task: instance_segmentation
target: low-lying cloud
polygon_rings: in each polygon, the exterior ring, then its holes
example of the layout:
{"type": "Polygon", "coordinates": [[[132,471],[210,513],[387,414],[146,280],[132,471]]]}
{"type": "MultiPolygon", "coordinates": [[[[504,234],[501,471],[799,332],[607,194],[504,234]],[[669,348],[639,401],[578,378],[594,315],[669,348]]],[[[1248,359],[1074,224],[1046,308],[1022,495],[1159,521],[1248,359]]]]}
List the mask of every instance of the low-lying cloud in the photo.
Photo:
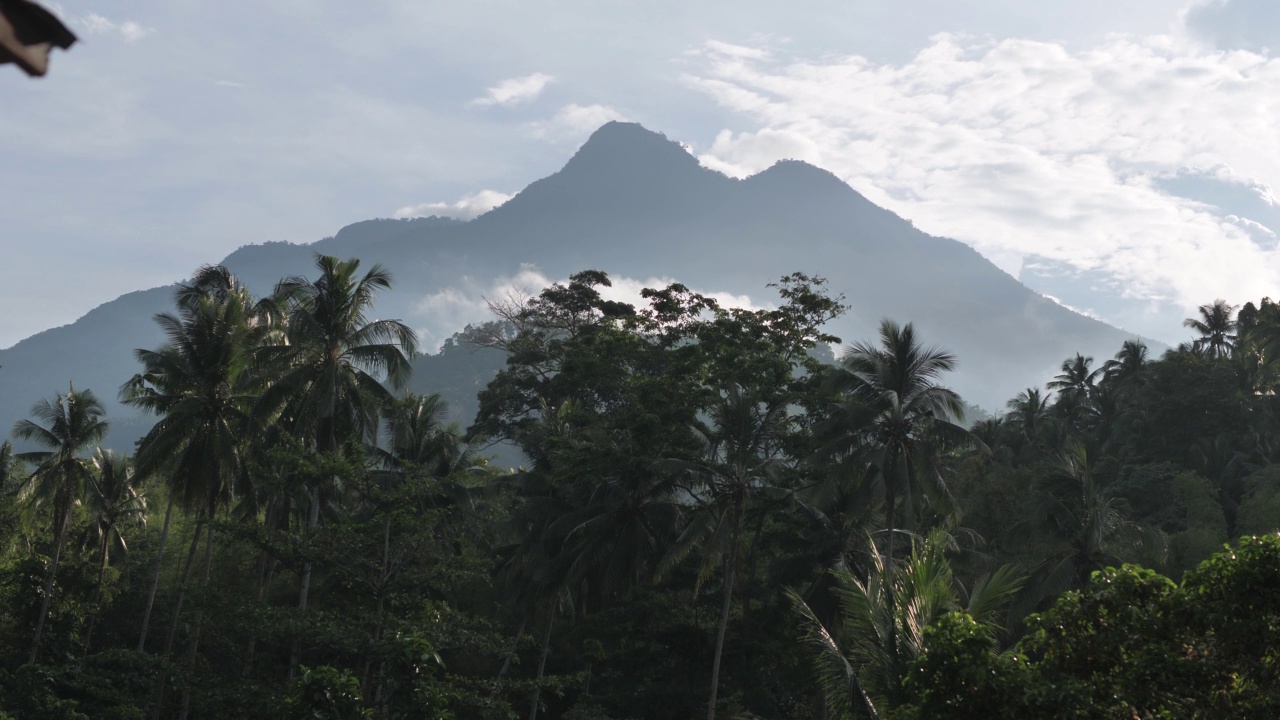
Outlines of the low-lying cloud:
{"type": "Polygon", "coordinates": [[[431,202],[399,208],[393,215],[397,219],[438,216],[449,217],[459,220],[471,220],[507,202],[514,195],[486,189],[464,197],[452,203],[444,202],[431,202]]]}
{"type": "MultiPolygon", "coordinates": [[[[524,263],[514,275],[504,275],[488,280],[465,276],[450,286],[423,296],[412,305],[411,320],[425,347],[437,351],[446,339],[466,326],[487,322],[495,318],[489,305],[521,301],[534,296],[555,283],[568,283],[568,278],[555,279],[544,274],[536,265],[524,263]]],[[[639,307],[648,306],[640,291],[646,288],[662,288],[676,281],[670,278],[651,277],[645,280],[619,276],[610,278],[611,286],[597,288],[604,300],[627,303],[639,307]]],[[[749,296],[716,291],[696,290],[726,308],[761,309],[749,296]]]]}

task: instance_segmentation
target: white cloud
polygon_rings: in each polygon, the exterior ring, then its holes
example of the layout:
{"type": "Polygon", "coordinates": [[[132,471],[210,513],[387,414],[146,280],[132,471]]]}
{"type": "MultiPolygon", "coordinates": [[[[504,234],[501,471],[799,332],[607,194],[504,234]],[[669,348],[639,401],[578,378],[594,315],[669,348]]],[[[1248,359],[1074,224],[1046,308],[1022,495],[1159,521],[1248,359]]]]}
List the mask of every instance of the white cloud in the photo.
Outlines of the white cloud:
{"type": "MultiPolygon", "coordinates": [[[[494,319],[489,304],[532,297],[554,283],[568,283],[568,278],[553,280],[532,264],[523,263],[515,274],[499,276],[487,282],[468,276],[459,279],[457,283],[424,296],[412,305],[411,318],[424,346],[436,351],[449,336],[470,324],[478,324],[494,319]]],[[[606,300],[631,304],[638,307],[646,306],[647,302],[641,295],[642,289],[665,287],[675,281],[669,278],[651,277],[645,280],[619,276],[610,278],[611,286],[598,288],[601,296],[606,300]]],[[[753,310],[760,309],[747,295],[693,289],[713,299],[723,307],[740,308],[753,310]]]]}
{"type": "Polygon", "coordinates": [[[460,220],[471,220],[503,204],[511,199],[514,195],[486,189],[466,196],[453,203],[439,202],[432,202],[403,207],[394,212],[394,217],[398,219],[435,216],[450,217],[460,220]]]}
{"type": "Polygon", "coordinates": [[[820,147],[806,136],[791,131],[766,128],[756,132],[742,132],[735,135],[732,131],[724,130],[719,133],[708,152],[699,156],[700,162],[705,166],[733,177],[741,178],[754,174],[782,159],[801,160],[820,167],[824,164],[820,147]]]}
{"type": "Polygon", "coordinates": [[[144,26],[134,21],[115,21],[94,13],[83,16],[74,16],[70,18],[70,24],[87,34],[94,35],[116,35],[129,44],[154,33],[154,28],[144,26]]]}
{"type": "Polygon", "coordinates": [[[216,80],[212,82],[217,87],[240,88],[247,88],[248,85],[239,82],[227,80],[216,80]]]}
{"type": "Polygon", "coordinates": [[[543,91],[555,78],[550,75],[538,72],[531,75],[503,80],[493,87],[488,88],[484,96],[472,100],[469,104],[476,106],[510,106],[529,102],[537,98],[543,91]]]}
{"type": "Polygon", "coordinates": [[[556,141],[576,141],[611,121],[628,121],[627,116],[611,106],[596,104],[586,105],[570,104],[563,107],[551,119],[528,124],[529,132],[534,138],[556,141]]]}
{"type": "Polygon", "coordinates": [[[1249,229],[1214,206],[1165,191],[1160,180],[1187,169],[1250,188],[1270,203],[1280,179],[1280,107],[1263,99],[1280,97],[1280,60],[1247,52],[1214,52],[1164,35],[1146,38],[1114,36],[1092,47],[1073,51],[1059,44],[1021,40],[980,41],[939,34],[909,62],[881,65],[856,57],[771,61],[709,47],[686,82],[759,128],[737,133],[722,131],[702,159],[706,165],[738,175],[756,172],[785,157],[801,156],[831,169],[873,201],[909,218],[926,231],[965,240],[1015,275],[1024,257],[1034,255],[1112,277],[1122,296],[1135,301],[1171,301],[1190,309],[1213,298],[1258,299],[1280,286],[1280,253],[1253,241],[1249,229]]]}

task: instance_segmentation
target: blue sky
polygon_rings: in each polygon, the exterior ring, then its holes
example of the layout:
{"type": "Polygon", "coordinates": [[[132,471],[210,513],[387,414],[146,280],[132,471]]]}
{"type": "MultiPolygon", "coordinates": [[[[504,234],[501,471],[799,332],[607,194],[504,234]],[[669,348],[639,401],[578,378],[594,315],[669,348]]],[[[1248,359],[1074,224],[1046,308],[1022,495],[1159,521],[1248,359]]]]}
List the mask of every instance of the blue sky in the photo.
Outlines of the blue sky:
{"type": "Polygon", "coordinates": [[[1236,303],[1277,293],[1280,163],[1280,7],[1274,0],[1115,0],[846,2],[507,1],[425,2],[73,2],[49,3],[83,38],[68,52],[55,54],[49,77],[32,82],[9,66],[0,68],[0,203],[5,226],[0,347],[75,318],[124,292],[171,282],[243,244],[281,240],[310,243],[362,218],[434,213],[470,216],[558,168],[597,125],[611,118],[633,119],[683,142],[709,167],[742,176],[788,156],[813,161],[927,231],[969,242],[1006,270],[1062,302],[1148,336],[1176,342],[1189,309],[1222,296],[1236,303]]]}

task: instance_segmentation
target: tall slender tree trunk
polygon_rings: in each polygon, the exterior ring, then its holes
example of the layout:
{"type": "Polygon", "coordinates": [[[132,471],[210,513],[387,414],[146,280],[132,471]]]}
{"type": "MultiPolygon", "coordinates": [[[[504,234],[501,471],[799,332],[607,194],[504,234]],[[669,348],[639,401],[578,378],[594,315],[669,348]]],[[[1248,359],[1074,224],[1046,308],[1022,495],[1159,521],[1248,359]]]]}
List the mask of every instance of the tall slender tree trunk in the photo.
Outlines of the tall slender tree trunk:
{"type": "Polygon", "coordinates": [[[109,528],[103,535],[99,555],[99,567],[93,608],[86,633],[84,644],[85,657],[91,652],[92,638],[98,616],[101,610],[101,602],[103,595],[103,587],[108,560],[108,551],[110,532],[109,528]]]}
{"type": "Polygon", "coordinates": [[[29,663],[35,663],[38,659],[43,630],[49,610],[51,599],[54,589],[56,576],[65,542],[71,515],[73,504],[68,502],[61,519],[59,520],[55,545],[55,550],[49,573],[46,579],[40,610],[29,658],[29,663]]]}
{"type": "Polygon", "coordinates": [[[509,669],[513,657],[517,652],[519,641],[525,630],[528,619],[526,615],[522,620],[520,625],[505,656],[497,677],[499,681],[505,676],[509,669]]]}
{"type": "MultiPolygon", "coordinates": [[[[313,562],[309,557],[304,562],[300,586],[298,607],[300,615],[306,613],[313,570],[313,562]]],[[[320,495],[319,486],[312,488],[308,491],[310,503],[307,531],[308,538],[313,536],[318,525],[320,505],[320,495]]],[[[288,678],[290,682],[295,678],[300,656],[300,640],[296,638],[292,641],[288,673],[288,678]]]]}
{"type": "Polygon", "coordinates": [[[740,528],[743,502],[742,498],[738,497],[734,500],[731,519],[732,524],[730,547],[725,554],[723,571],[724,585],[721,616],[719,623],[713,666],[707,716],[708,720],[714,720],[717,706],[719,681],[724,643],[731,607],[736,577],[736,559],[740,528]]]}
{"type": "MultiPolygon", "coordinates": [[[[752,604],[750,594],[751,590],[756,587],[756,581],[758,573],[758,553],[764,525],[765,514],[762,510],[757,519],[753,532],[751,547],[747,561],[748,577],[739,592],[743,615],[742,631],[744,643],[749,652],[751,645],[750,641],[753,629],[752,616],[752,604]]],[[[747,657],[748,668],[752,665],[751,658],[747,657]]]]}
{"type": "MultiPolygon", "coordinates": [[[[203,603],[196,610],[192,637],[189,644],[186,661],[188,672],[193,668],[196,660],[204,612],[203,603]]],[[[205,566],[203,572],[202,585],[203,595],[207,598],[212,566],[215,535],[215,525],[210,521],[207,530],[205,566]]],[[[190,700],[190,687],[189,682],[183,691],[179,720],[184,720],[188,717],[190,700]]]]}
{"type": "MultiPolygon", "coordinates": [[[[267,550],[263,550],[260,555],[257,571],[257,589],[255,595],[258,605],[264,605],[268,593],[273,574],[274,563],[267,550]]],[[[256,647],[256,633],[251,633],[247,644],[245,660],[242,670],[242,677],[247,678],[251,676],[256,647]]]]}
{"type": "Polygon", "coordinates": [[[194,530],[180,580],[178,593],[175,603],[174,612],[166,636],[163,653],[166,657],[171,653],[187,592],[191,573],[194,567],[196,555],[200,543],[201,533],[204,528],[204,520],[200,520],[194,530]]]}
{"type": "Polygon", "coordinates": [[[167,540],[171,517],[174,505],[174,499],[171,492],[168,501],[159,542],[151,586],[149,591],[137,651],[144,651],[146,643],[154,601],[156,596],[162,568],[163,555],[167,540]]]}
{"type": "MultiPolygon", "coordinates": [[[[275,563],[268,549],[264,548],[260,553],[259,564],[257,570],[257,583],[256,600],[259,605],[264,605],[268,596],[272,580],[275,563]]],[[[251,676],[256,647],[256,633],[251,632],[246,651],[245,660],[242,670],[242,677],[247,678],[251,676]]],[[[269,534],[274,524],[276,500],[273,496],[268,502],[263,515],[263,531],[269,534]]]]}
{"type": "MultiPolygon", "coordinates": [[[[174,614],[167,633],[162,657],[166,658],[170,655],[180,619],[182,606],[184,604],[188,582],[193,568],[204,520],[197,523],[182,572],[178,595],[175,603],[174,614]]],[[[152,715],[152,720],[159,720],[164,704],[167,686],[167,671],[161,670],[157,683],[156,700],[152,715]]]]}
{"type": "Polygon", "coordinates": [[[898,634],[896,608],[896,598],[894,586],[894,559],[896,528],[896,493],[889,492],[886,488],[886,522],[888,533],[886,546],[884,589],[889,618],[889,624],[886,640],[886,650],[889,656],[892,666],[895,670],[894,677],[901,678],[902,674],[899,670],[899,660],[897,636],[898,634]]]}
{"type": "Polygon", "coordinates": [[[545,666],[548,653],[555,613],[555,603],[559,598],[555,598],[548,610],[548,615],[544,631],[536,677],[535,686],[531,701],[529,720],[536,720],[540,704],[541,682],[545,672],[545,666]]]}
{"type": "MultiPolygon", "coordinates": [[[[376,615],[376,622],[372,640],[375,647],[380,642],[383,630],[383,624],[385,605],[385,598],[389,583],[390,547],[390,540],[392,513],[388,510],[385,514],[383,526],[382,560],[377,592],[376,615]]],[[[361,689],[367,698],[368,688],[368,682],[372,664],[372,655],[366,657],[362,674],[361,689]]],[[[379,681],[381,687],[382,666],[380,661],[379,681]]]]}

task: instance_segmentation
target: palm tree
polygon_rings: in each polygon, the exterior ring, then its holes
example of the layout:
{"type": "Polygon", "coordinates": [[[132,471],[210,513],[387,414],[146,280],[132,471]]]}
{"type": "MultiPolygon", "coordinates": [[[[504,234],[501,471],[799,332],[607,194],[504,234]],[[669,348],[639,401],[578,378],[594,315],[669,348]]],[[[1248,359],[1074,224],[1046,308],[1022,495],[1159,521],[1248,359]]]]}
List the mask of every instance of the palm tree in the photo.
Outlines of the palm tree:
{"type": "Polygon", "coordinates": [[[31,414],[44,424],[25,419],[15,422],[12,433],[15,438],[35,443],[50,449],[17,454],[17,459],[37,464],[35,468],[18,489],[18,499],[32,510],[48,508],[51,513],[54,547],[54,553],[44,588],[29,662],[38,661],[42,634],[54,588],[56,575],[70,527],[73,509],[89,494],[92,470],[87,460],[80,455],[87,448],[101,441],[110,425],[104,418],[104,408],[90,389],[77,392],[70,386],[67,395],[56,394],[51,401],[43,399],[31,407],[31,414]]]}
{"type": "MultiPolygon", "coordinates": [[[[475,468],[478,463],[476,455],[466,444],[461,431],[456,424],[446,424],[447,404],[437,395],[419,396],[408,394],[383,409],[388,432],[387,449],[375,448],[384,469],[373,474],[374,484],[365,495],[369,505],[382,518],[381,559],[370,585],[376,598],[374,643],[381,641],[384,629],[385,604],[400,569],[392,554],[392,523],[394,514],[404,497],[400,490],[408,483],[423,482],[431,484],[427,505],[466,505],[471,501],[469,489],[452,479],[458,474],[475,468]]],[[[366,660],[361,685],[367,688],[371,662],[366,660]]],[[[376,696],[382,697],[381,681],[376,696]]]]}
{"type": "Polygon", "coordinates": [[[1195,340],[1195,346],[1211,358],[1230,357],[1236,338],[1237,324],[1233,316],[1237,307],[1229,304],[1224,300],[1217,299],[1212,303],[1198,307],[1199,317],[1185,319],[1183,325],[1199,333],[1200,337],[1195,340]]]}
{"type": "MultiPolygon", "coordinates": [[[[205,266],[175,293],[179,313],[161,313],[154,317],[168,343],[159,349],[134,351],[144,369],[121,388],[122,402],[157,414],[161,418],[141,441],[136,461],[138,477],[165,476],[169,479],[169,497],[137,649],[145,647],[173,507],[176,502],[197,515],[201,526],[232,501],[238,483],[244,478],[247,464],[246,443],[254,423],[249,410],[260,389],[253,371],[253,352],[271,330],[269,307],[252,301],[247,290],[221,267],[205,266]]],[[[174,617],[176,625],[191,567],[188,561],[174,617]]],[[[193,557],[200,533],[197,527],[188,556],[193,557]]]]}
{"type": "Polygon", "coordinates": [[[1050,397],[1052,393],[1044,394],[1037,388],[1027,388],[1007,403],[1008,413],[1006,417],[1008,424],[1017,430],[1024,440],[1032,446],[1038,446],[1045,440],[1047,425],[1050,420],[1050,397]]]}
{"type": "Polygon", "coordinates": [[[1138,339],[1124,341],[1121,349],[1114,358],[1105,362],[1102,367],[1105,381],[1121,388],[1125,388],[1136,381],[1145,369],[1148,361],[1148,347],[1138,339]]]}
{"type": "Polygon", "coordinates": [[[344,439],[371,440],[377,431],[380,409],[394,398],[378,376],[397,388],[402,387],[412,370],[410,359],[418,353],[415,333],[400,320],[369,320],[367,316],[379,291],[391,289],[392,276],[379,264],[358,278],[359,259],[342,260],[318,254],[315,262],[321,276],[313,280],[295,276],[281,281],[276,287],[275,300],[288,311],[283,342],[270,349],[271,364],[284,369],[263,397],[264,408],[282,412],[283,418],[298,437],[306,439],[320,452],[336,451],[344,439]]]}
{"type": "Polygon", "coordinates": [[[779,446],[788,426],[785,397],[766,405],[736,386],[731,386],[711,409],[709,426],[701,423],[692,430],[704,446],[703,460],[699,462],[676,460],[659,461],[657,469],[682,472],[696,483],[688,490],[703,503],[702,509],[681,536],[659,570],[665,570],[678,562],[697,545],[703,550],[704,576],[717,558],[722,566],[722,605],[714,655],[707,718],[715,720],[723,648],[737,576],[743,521],[749,501],[769,489],[788,467],[779,446]]]}
{"type": "Polygon", "coordinates": [[[110,450],[99,448],[92,458],[92,490],[87,499],[90,516],[89,535],[97,538],[99,567],[93,608],[84,642],[86,653],[91,649],[93,633],[101,607],[106,570],[110,561],[110,553],[113,546],[126,553],[128,549],[123,530],[126,525],[133,524],[145,525],[146,519],[146,502],[137,490],[137,480],[129,458],[116,454],[110,450]]]}
{"type": "MultiPolygon", "coordinates": [[[[391,288],[391,274],[377,264],[359,278],[359,259],[344,260],[317,254],[316,265],[321,274],[314,280],[296,276],[278,282],[274,296],[276,302],[288,311],[283,340],[263,354],[269,365],[282,370],[261,397],[259,412],[275,416],[299,438],[321,453],[339,451],[343,440],[372,441],[377,432],[381,409],[394,398],[376,375],[380,375],[394,387],[402,387],[412,369],[410,360],[417,352],[417,339],[411,328],[397,320],[368,320],[377,293],[391,288]]],[[[318,526],[322,498],[319,484],[309,487],[309,511],[305,530],[312,535],[318,526]]],[[[307,609],[313,564],[308,558],[303,565],[298,607],[301,613],[307,609]]],[[[296,645],[290,664],[290,678],[296,670],[297,658],[296,645]]]]}
{"type": "Polygon", "coordinates": [[[863,578],[845,569],[833,570],[840,613],[833,624],[824,623],[798,593],[788,590],[793,607],[801,619],[806,644],[810,647],[818,678],[829,705],[843,718],[862,714],[880,718],[878,708],[901,702],[907,666],[925,650],[925,628],[946,613],[962,610],[970,614],[985,631],[994,634],[1004,628],[1003,612],[1023,582],[1009,565],[980,578],[967,590],[954,577],[946,556],[953,540],[938,528],[913,543],[911,556],[892,568],[883,562],[871,543],[873,563],[863,578]]]}
{"type": "MultiPolygon", "coordinates": [[[[818,429],[819,436],[836,437],[826,442],[825,452],[845,447],[844,455],[863,458],[866,471],[860,480],[877,485],[883,498],[886,533],[883,563],[892,576],[900,512],[908,527],[914,525],[917,508],[927,501],[934,511],[945,516],[953,513],[953,501],[942,475],[941,450],[948,445],[982,446],[973,435],[955,421],[963,421],[963,405],[956,392],[937,384],[943,374],[955,368],[953,353],[920,343],[910,322],[902,327],[887,318],[881,322],[879,346],[861,342],[851,346],[832,375],[832,387],[844,397],[831,417],[836,421],[818,429]]],[[[891,624],[885,643],[888,652],[897,654],[896,627],[891,624]]],[[[895,596],[890,584],[885,598],[892,615],[895,596]]]]}
{"type": "Polygon", "coordinates": [[[1028,501],[1028,517],[1020,524],[1022,530],[1056,543],[1059,548],[1042,566],[1039,572],[1041,590],[1047,595],[1086,585],[1092,572],[1122,561],[1120,555],[1146,555],[1142,560],[1159,563],[1164,550],[1164,539],[1159,531],[1126,518],[1121,501],[1107,494],[1095,474],[1094,467],[1084,446],[1074,445],[1063,452],[1054,465],[1054,471],[1040,480],[1033,489],[1028,501]]]}
{"type": "Polygon", "coordinates": [[[916,507],[926,500],[941,514],[950,514],[952,499],[941,474],[941,449],[948,444],[974,445],[977,439],[956,421],[963,420],[963,405],[957,393],[937,383],[944,373],[954,370],[955,356],[946,350],[920,344],[911,323],[901,326],[887,319],[880,324],[880,346],[859,342],[849,348],[833,375],[834,388],[844,392],[842,423],[820,428],[819,435],[843,435],[827,445],[843,441],[861,447],[873,482],[878,483],[884,500],[886,529],[886,565],[892,566],[900,512],[909,525],[913,524],[916,507]]]}

